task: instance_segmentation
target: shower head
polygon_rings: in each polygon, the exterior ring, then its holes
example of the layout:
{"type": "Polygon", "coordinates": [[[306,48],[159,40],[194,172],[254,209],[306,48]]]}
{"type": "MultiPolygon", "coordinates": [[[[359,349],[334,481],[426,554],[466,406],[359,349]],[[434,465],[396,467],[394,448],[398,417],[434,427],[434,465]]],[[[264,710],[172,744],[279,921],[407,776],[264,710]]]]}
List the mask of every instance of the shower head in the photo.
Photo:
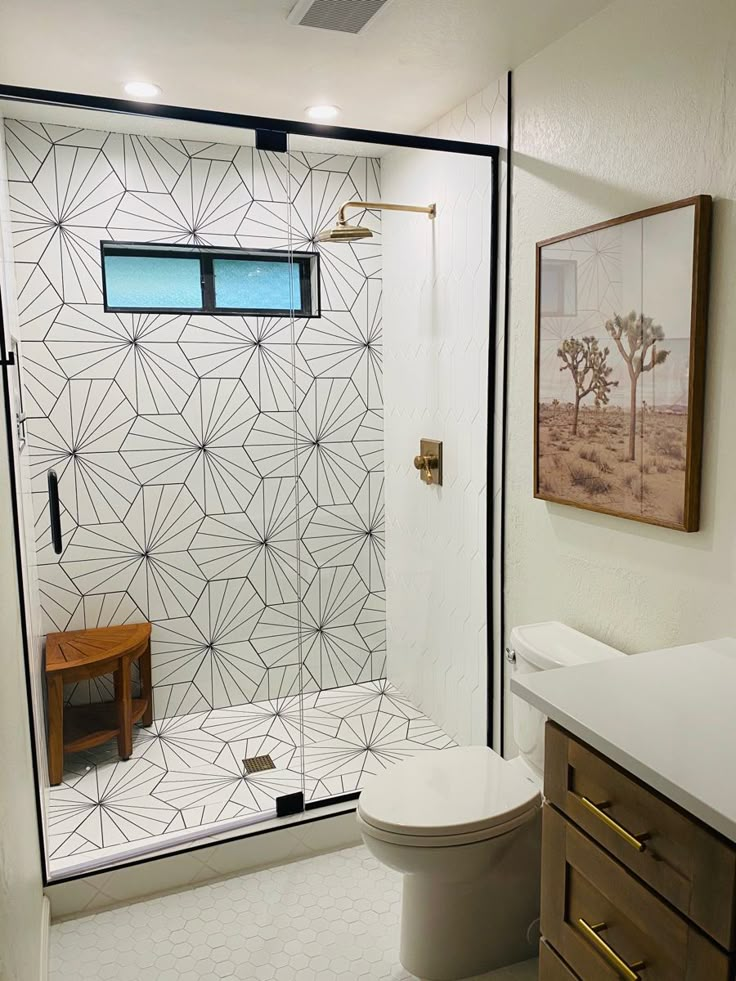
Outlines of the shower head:
{"type": "Polygon", "coordinates": [[[351,226],[347,224],[345,213],[347,208],[361,208],[367,210],[386,210],[425,213],[432,219],[436,217],[436,205],[422,206],[414,206],[377,202],[355,201],[347,201],[339,208],[336,227],[322,230],[316,237],[316,242],[350,242],[373,237],[373,232],[369,228],[362,226],[351,226]]]}
{"type": "Polygon", "coordinates": [[[344,222],[338,222],[334,228],[325,229],[316,236],[316,241],[321,242],[350,242],[369,238],[373,236],[373,232],[368,228],[361,226],[351,226],[344,222]]]}

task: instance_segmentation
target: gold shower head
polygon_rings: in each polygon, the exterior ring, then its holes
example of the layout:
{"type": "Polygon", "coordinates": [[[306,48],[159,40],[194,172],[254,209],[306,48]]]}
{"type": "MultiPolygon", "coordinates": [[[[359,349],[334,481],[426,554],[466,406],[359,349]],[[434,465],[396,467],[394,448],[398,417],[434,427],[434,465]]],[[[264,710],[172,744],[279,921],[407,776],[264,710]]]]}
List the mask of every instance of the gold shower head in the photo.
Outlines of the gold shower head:
{"type": "Polygon", "coordinates": [[[351,226],[344,222],[339,222],[335,227],[323,230],[316,237],[316,241],[321,242],[350,242],[362,239],[366,239],[373,236],[373,232],[368,228],[360,226],[351,226]]]}
{"type": "Polygon", "coordinates": [[[372,237],[373,233],[369,228],[362,226],[351,226],[347,224],[345,213],[347,208],[359,208],[367,210],[386,210],[425,213],[432,219],[436,217],[436,205],[422,206],[412,206],[378,202],[354,201],[348,201],[341,206],[338,212],[338,219],[335,227],[323,230],[316,237],[316,242],[350,242],[372,237]]]}

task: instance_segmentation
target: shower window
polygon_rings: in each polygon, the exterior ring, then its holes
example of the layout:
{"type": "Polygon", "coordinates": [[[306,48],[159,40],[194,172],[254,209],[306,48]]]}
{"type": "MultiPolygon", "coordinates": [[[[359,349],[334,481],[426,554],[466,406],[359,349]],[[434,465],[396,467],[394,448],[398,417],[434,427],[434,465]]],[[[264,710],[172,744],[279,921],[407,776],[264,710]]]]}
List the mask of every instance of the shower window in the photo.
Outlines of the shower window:
{"type": "Polygon", "coordinates": [[[299,253],[228,249],[193,249],[189,247],[160,247],[101,242],[105,310],[109,312],[208,313],[239,315],[320,317],[318,253],[299,253]]]}

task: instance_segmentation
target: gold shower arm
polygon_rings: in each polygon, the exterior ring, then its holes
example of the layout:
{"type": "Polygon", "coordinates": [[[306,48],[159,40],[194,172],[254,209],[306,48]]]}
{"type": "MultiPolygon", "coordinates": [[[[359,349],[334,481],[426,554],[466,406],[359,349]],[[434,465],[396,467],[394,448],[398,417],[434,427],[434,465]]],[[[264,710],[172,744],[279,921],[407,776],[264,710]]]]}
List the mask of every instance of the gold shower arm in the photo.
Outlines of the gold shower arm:
{"type": "Polygon", "coordinates": [[[343,203],[340,207],[338,213],[338,224],[343,226],[346,222],[345,210],[349,208],[357,209],[376,210],[388,210],[406,212],[426,213],[433,220],[436,216],[436,204],[432,204],[428,206],[413,206],[379,202],[370,202],[357,200],[343,203]]]}

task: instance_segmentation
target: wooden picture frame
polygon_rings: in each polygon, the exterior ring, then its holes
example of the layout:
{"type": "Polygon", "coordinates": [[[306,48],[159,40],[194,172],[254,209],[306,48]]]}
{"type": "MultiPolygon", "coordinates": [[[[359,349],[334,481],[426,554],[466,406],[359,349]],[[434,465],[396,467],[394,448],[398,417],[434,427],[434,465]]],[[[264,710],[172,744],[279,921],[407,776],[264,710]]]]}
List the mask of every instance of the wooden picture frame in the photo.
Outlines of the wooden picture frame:
{"type": "Polygon", "coordinates": [[[603,222],[536,243],[534,497],[542,500],[688,532],[699,528],[711,211],[711,197],[700,195],[603,222]]]}

